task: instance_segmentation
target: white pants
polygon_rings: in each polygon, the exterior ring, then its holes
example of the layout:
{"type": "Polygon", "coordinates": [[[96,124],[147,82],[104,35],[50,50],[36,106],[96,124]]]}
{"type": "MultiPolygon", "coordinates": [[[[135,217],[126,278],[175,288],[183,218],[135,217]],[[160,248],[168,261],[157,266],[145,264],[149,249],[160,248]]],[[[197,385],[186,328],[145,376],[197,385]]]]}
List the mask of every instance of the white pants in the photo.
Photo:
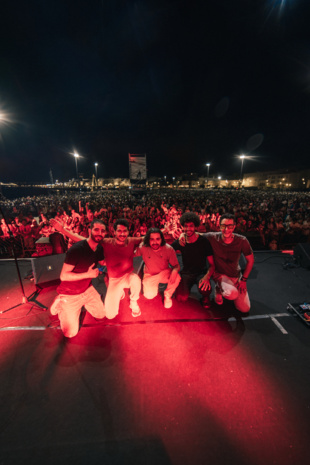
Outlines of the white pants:
{"type": "Polygon", "coordinates": [[[246,313],[250,310],[250,302],[248,292],[244,293],[240,293],[237,287],[238,282],[239,278],[228,277],[228,276],[215,273],[213,276],[214,281],[218,286],[218,288],[223,297],[229,300],[233,300],[236,308],[238,310],[241,312],[246,313]]]}
{"type": "Polygon", "coordinates": [[[171,273],[171,269],[166,269],[155,275],[152,275],[145,273],[142,281],[143,285],[143,291],[145,298],[149,299],[153,299],[158,293],[158,285],[161,284],[168,283],[165,291],[164,292],[165,297],[171,298],[173,294],[178,286],[181,280],[180,274],[179,276],[178,274],[173,285],[169,281],[171,273]]]}
{"type": "Polygon", "coordinates": [[[106,297],[105,298],[105,306],[106,316],[108,319],[112,319],[118,314],[119,310],[119,305],[123,292],[125,288],[130,288],[130,301],[136,302],[139,298],[141,287],[141,281],[138,275],[132,272],[133,273],[127,273],[123,276],[119,278],[109,278],[109,280],[106,297]]]}
{"type": "Polygon", "coordinates": [[[100,319],[106,317],[104,305],[99,294],[93,286],[90,286],[85,292],[75,295],[66,295],[62,294],[58,295],[52,305],[55,308],[57,308],[58,317],[60,322],[60,326],[65,337],[72,338],[79,332],[79,319],[82,307],[84,306],[89,313],[94,317],[100,319]]]}

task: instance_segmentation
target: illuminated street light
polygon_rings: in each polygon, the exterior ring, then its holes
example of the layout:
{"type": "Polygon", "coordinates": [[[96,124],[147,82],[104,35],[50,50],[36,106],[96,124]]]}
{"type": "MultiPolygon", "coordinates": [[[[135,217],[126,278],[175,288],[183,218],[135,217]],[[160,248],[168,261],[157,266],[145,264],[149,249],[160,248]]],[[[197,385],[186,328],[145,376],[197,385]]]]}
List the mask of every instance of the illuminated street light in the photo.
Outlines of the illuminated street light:
{"type": "Polygon", "coordinates": [[[96,163],[94,164],[95,168],[96,176],[96,181],[97,179],[97,173],[98,163],[96,163]]]}
{"type": "Polygon", "coordinates": [[[206,187],[208,187],[209,175],[210,163],[206,163],[207,169],[207,183],[206,187]]]}
{"type": "Polygon", "coordinates": [[[79,153],[78,155],[75,151],[74,154],[73,154],[75,158],[76,172],[76,173],[78,184],[79,186],[79,182],[78,169],[78,165],[77,160],[79,157],[79,153]]]}
{"type": "Polygon", "coordinates": [[[240,179],[240,187],[242,186],[243,180],[243,165],[245,157],[245,155],[241,155],[239,158],[241,159],[241,164],[240,179]]]}
{"type": "Polygon", "coordinates": [[[0,124],[7,125],[8,125],[14,122],[9,113],[0,109],[0,124]]]}

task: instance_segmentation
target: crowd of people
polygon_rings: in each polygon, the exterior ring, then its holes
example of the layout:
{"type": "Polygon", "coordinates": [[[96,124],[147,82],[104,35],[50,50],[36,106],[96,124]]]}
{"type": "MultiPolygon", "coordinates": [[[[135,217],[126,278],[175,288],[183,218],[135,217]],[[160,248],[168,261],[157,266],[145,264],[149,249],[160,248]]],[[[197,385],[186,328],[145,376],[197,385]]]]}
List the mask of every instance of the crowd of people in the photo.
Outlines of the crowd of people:
{"type": "Polygon", "coordinates": [[[236,232],[247,237],[254,250],[292,248],[297,242],[310,242],[310,192],[279,192],[236,190],[190,190],[160,189],[135,193],[131,190],[96,191],[98,192],[53,194],[45,196],[24,197],[12,200],[2,198],[1,205],[5,218],[1,218],[0,237],[0,253],[3,257],[10,253],[12,238],[18,246],[19,255],[37,255],[36,245],[40,238],[49,238],[52,245],[51,251],[58,253],[66,251],[73,243],[69,240],[60,238],[49,221],[53,218],[60,219],[67,228],[84,237],[88,237],[88,227],[93,219],[101,219],[106,227],[108,237],[114,237],[114,222],[120,218],[126,218],[129,223],[129,236],[134,237],[144,236],[150,227],[159,228],[163,233],[167,243],[171,243],[181,235],[180,217],[183,213],[191,211],[196,213],[200,219],[199,233],[219,231],[220,219],[224,213],[233,213],[236,223],[236,232]]]}

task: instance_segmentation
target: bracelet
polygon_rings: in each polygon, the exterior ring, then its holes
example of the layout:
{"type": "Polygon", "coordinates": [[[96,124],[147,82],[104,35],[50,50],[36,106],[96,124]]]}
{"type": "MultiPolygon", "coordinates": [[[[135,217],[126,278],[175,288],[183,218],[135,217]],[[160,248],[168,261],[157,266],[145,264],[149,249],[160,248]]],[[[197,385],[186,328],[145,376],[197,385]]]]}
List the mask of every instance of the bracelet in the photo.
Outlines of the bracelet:
{"type": "Polygon", "coordinates": [[[242,276],[240,280],[244,282],[246,282],[248,278],[247,278],[243,276],[242,276]]]}

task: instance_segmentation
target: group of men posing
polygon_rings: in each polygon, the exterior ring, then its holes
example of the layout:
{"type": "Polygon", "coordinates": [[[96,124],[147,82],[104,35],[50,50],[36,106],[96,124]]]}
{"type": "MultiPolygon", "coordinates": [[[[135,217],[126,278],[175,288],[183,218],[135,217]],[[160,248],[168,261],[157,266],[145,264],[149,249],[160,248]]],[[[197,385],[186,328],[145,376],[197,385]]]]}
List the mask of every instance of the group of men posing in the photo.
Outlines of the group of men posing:
{"type": "Polygon", "coordinates": [[[120,301],[125,296],[124,289],[130,288],[130,306],[133,318],[140,316],[141,312],[138,302],[141,290],[141,278],[133,271],[133,256],[141,256],[144,263],[144,270],[142,282],[143,294],[146,299],[153,299],[158,293],[159,284],[167,284],[164,294],[164,306],[167,310],[172,307],[174,293],[178,301],[187,301],[193,285],[197,283],[201,296],[201,303],[206,308],[210,307],[211,277],[215,284],[215,303],[220,306],[223,302],[223,297],[234,302],[236,309],[245,314],[251,309],[246,283],[254,263],[253,251],[247,239],[243,236],[234,233],[235,225],[234,215],[228,214],[221,215],[220,232],[201,234],[197,232],[200,222],[199,218],[195,213],[187,212],[179,218],[183,229],[181,236],[170,245],[166,244],[162,231],[157,228],[150,228],[144,237],[129,237],[129,225],[127,219],[118,219],[114,224],[115,237],[105,239],[106,231],[104,223],[97,218],[90,224],[88,240],[66,229],[57,220],[53,220],[53,226],[76,242],[67,252],[60,277],[61,282],[57,290],[58,294],[49,311],[54,315],[58,314],[62,331],[66,337],[73,337],[78,333],[80,312],[83,306],[94,317],[100,319],[106,317],[111,320],[118,314],[120,301]],[[100,295],[92,285],[92,279],[98,277],[100,265],[106,265],[108,278],[106,295],[104,304],[100,295]],[[238,263],[242,252],[247,262],[242,274],[238,263]],[[182,258],[182,270],[177,259],[176,251],[180,251],[182,258]]]}

